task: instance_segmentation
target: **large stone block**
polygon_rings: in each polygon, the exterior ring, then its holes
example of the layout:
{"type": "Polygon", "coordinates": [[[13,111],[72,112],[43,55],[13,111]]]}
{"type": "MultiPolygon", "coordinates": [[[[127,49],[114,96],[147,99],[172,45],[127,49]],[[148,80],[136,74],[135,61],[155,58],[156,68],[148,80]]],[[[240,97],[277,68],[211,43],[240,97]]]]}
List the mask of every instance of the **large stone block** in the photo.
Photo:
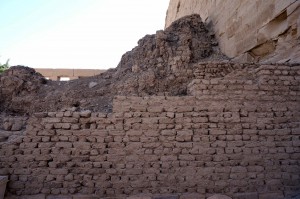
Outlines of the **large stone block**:
{"type": "MultiPolygon", "coordinates": [[[[230,57],[237,57],[246,52],[252,52],[251,50],[258,47],[267,41],[276,40],[276,44],[272,51],[266,51],[262,54],[260,53],[255,57],[254,61],[263,60],[265,55],[270,55],[269,59],[276,61],[290,59],[297,60],[297,51],[299,51],[299,45],[294,47],[293,43],[296,44],[297,42],[292,31],[285,32],[291,25],[287,24],[293,24],[294,28],[299,30],[299,13],[287,20],[288,16],[292,15],[297,6],[297,0],[289,0],[285,1],[275,0],[262,1],[264,0],[252,1],[245,1],[229,0],[217,1],[195,0],[179,1],[181,0],[171,0],[169,6],[165,23],[165,27],[167,27],[176,20],[184,16],[196,13],[200,15],[203,21],[208,24],[210,29],[214,31],[216,36],[219,41],[219,45],[223,53],[230,57]],[[289,47],[297,49],[296,50],[289,53],[285,53],[289,47]],[[286,35],[288,35],[289,41],[286,43],[286,35]],[[287,16],[285,18],[281,18],[282,14],[287,16]]],[[[296,31],[298,35],[300,31],[296,31]]]]}

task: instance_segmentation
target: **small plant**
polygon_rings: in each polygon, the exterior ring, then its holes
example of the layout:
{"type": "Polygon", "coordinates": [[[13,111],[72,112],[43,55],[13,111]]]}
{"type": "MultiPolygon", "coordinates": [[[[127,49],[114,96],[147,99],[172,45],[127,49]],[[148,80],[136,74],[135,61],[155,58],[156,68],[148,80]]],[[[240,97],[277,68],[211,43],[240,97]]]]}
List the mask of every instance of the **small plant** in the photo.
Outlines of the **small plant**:
{"type": "Polygon", "coordinates": [[[9,68],[9,59],[8,59],[5,64],[1,64],[0,62],[0,75],[2,73],[9,68]]]}

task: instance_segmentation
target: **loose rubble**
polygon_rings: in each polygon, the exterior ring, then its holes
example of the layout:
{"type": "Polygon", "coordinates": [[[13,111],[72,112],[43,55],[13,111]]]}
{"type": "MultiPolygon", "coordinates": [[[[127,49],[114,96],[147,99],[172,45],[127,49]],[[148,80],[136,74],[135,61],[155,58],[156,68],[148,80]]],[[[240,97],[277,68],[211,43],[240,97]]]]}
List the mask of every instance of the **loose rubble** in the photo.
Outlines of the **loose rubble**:
{"type": "Polygon", "coordinates": [[[47,80],[30,68],[20,66],[12,67],[0,76],[0,111],[9,113],[28,114],[44,111],[55,111],[65,107],[75,106],[81,109],[87,109],[95,111],[111,112],[111,102],[114,95],[135,95],[139,96],[156,95],[186,95],[187,85],[195,76],[194,71],[195,65],[200,62],[212,60],[220,60],[224,61],[225,57],[221,54],[213,37],[204,26],[199,15],[192,15],[183,18],[173,23],[170,27],[163,31],[159,31],[154,35],[147,35],[138,42],[138,46],[123,55],[121,61],[117,67],[97,76],[65,82],[57,82],[47,80]]]}

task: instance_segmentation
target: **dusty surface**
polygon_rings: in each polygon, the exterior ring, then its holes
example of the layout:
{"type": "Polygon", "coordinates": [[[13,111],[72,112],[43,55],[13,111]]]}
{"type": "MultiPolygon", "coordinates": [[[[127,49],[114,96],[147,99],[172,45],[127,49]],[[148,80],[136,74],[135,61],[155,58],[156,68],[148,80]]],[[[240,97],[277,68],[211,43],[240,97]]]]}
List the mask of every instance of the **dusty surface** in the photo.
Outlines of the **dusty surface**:
{"type": "Polygon", "coordinates": [[[140,96],[151,95],[186,95],[187,85],[194,77],[193,67],[199,62],[213,60],[224,60],[225,58],[218,49],[217,44],[213,37],[204,26],[199,15],[191,15],[174,22],[171,26],[164,31],[159,31],[154,35],[147,35],[138,42],[138,46],[131,51],[124,54],[117,68],[111,69],[104,73],[97,76],[66,82],[49,81],[39,74],[30,68],[20,66],[12,67],[0,76],[0,110],[2,114],[6,113],[13,114],[30,114],[34,112],[47,111],[54,111],[66,107],[70,107],[74,106],[80,109],[89,109],[95,111],[100,111],[111,112],[111,98],[116,95],[136,95],[140,96]]]}

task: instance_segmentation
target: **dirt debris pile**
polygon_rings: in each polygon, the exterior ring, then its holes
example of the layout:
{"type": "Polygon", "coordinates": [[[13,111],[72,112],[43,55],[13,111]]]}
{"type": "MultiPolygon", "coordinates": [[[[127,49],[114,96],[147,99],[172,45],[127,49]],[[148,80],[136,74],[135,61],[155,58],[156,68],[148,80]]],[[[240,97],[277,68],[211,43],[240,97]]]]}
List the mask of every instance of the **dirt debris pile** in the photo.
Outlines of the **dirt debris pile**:
{"type": "Polygon", "coordinates": [[[24,67],[13,67],[9,70],[0,76],[1,80],[0,88],[1,100],[0,108],[2,112],[19,113],[31,113],[39,111],[51,111],[58,110],[64,107],[76,106],[82,109],[90,109],[96,111],[111,111],[111,101],[114,95],[136,95],[140,96],[165,94],[168,95],[185,95],[188,83],[194,76],[193,69],[198,62],[213,60],[224,60],[225,58],[220,52],[213,37],[205,27],[199,15],[191,15],[174,22],[170,27],[163,31],[159,31],[154,35],[147,35],[138,42],[138,46],[131,51],[124,54],[117,68],[111,69],[104,73],[94,77],[87,78],[66,82],[61,82],[47,81],[39,74],[32,69],[24,67]],[[93,86],[90,86],[92,81],[93,86]]]}
{"type": "Polygon", "coordinates": [[[0,92],[1,96],[0,101],[0,107],[1,111],[10,110],[13,112],[17,112],[21,111],[22,113],[23,108],[21,107],[31,106],[32,102],[32,97],[39,93],[42,86],[47,83],[46,79],[40,74],[35,72],[35,70],[30,68],[19,66],[14,66],[8,70],[3,73],[0,77],[0,92]]]}

